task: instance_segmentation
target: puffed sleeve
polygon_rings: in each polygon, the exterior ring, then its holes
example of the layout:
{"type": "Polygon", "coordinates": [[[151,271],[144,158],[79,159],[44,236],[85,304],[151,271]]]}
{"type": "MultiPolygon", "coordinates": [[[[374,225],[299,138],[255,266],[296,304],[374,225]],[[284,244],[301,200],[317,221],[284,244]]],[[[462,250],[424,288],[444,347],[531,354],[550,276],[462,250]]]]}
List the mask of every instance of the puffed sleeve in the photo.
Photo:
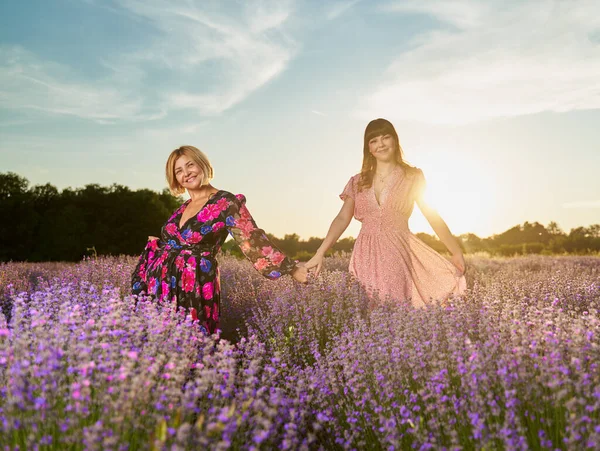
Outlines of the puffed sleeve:
{"type": "Polygon", "coordinates": [[[240,248],[244,254],[251,262],[257,271],[269,279],[276,279],[285,274],[290,274],[296,268],[296,263],[289,258],[276,247],[272,243],[268,238],[263,230],[258,228],[256,224],[245,205],[246,200],[243,195],[239,194],[235,196],[228,196],[229,204],[225,213],[225,223],[228,231],[240,248]]]}
{"type": "Polygon", "coordinates": [[[344,201],[348,198],[350,198],[355,199],[356,187],[356,176],[352,176],[346,185],[343,191],[340,195],[340,198],[344,201]]]}

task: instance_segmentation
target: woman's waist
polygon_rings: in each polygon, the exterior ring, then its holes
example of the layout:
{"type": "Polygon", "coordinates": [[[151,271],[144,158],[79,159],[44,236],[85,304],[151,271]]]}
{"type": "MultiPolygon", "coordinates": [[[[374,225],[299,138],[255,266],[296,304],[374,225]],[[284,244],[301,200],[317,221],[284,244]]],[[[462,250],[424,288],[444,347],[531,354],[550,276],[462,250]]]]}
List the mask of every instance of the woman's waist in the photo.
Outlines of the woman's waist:
{"type": "Polygon", "coordinates": [[[214,243],[196,243],[192,244],[186,243],[179,243],[173,240],[169,240],[168,242],[161,242],[157,247],[156,251],[166,253],[170,255],[192,255],[206,257],[215,257],[221,249],[221,245],[214,243]]]}
{"type": "Polygon", "coordinates": [[[380,234],[386,232],[400,232],[411,233],[410,230],[407,219],[399,218],[392,219],[388,218],[379,218],[375,219],[371,219],[363,222],[360,231],[361,234],[380,234]]]}

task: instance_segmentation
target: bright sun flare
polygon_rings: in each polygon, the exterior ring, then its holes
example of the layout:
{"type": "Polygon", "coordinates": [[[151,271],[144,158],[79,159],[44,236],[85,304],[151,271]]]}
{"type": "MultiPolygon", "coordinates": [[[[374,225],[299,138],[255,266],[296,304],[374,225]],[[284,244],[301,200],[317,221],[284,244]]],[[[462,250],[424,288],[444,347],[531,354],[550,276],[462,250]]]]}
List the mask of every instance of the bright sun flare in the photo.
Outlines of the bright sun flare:
{"type": "MultiPolygon", "coordinates": [[[[445,152],[431,155],[429,160],[422,160],[418,166],[423,169],[427,183],[425,198],[430,205],[436,209],[455,235],[472,232],[485,237],[493,232],[493,208],[496,192],[494,180],[496,174],[490,174],[488,170],[483,170],[478,161],[459,159],[452,157],[457,153],[445,152]]],[[[411,230],[416,233],[421,232],[432,233],[432,229],[417,207],[411,219],[411,230]]]]}

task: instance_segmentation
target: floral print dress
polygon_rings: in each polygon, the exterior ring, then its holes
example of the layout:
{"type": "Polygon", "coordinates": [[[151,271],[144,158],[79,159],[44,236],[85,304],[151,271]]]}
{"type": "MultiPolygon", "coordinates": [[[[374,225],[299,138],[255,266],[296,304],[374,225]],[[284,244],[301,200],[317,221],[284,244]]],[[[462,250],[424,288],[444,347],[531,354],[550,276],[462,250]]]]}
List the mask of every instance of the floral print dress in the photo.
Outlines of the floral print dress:
{"type": "Polygon", "coordinates": [[[132,275],[132,294],[139,294],[143,292],[161,301],[175,301],[178,307],[184,307],[194,320],[198,321],[202,330],[207,333],[213,333],[219,328],[220,302],[220,290],[219,272],[216,256],[229,233],[256,269],[269,279],[276,279],[285,274],[290,274],[297,264],[287,257],[269,241],[264,231],[258,228],[245,205],[246,198],[240,194],[236,195],[221,190],[212,195],[201,210],[179,227],[181,217],[190,200],[181,205],[166,222],[161,231],[161,239],[148,242],[132,275]]]}

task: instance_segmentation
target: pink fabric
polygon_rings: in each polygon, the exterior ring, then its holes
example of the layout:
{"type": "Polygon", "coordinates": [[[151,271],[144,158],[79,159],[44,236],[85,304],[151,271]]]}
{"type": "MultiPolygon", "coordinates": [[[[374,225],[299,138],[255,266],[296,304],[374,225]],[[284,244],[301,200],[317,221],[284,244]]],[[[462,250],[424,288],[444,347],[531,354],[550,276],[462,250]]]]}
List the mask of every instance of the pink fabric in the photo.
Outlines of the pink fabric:
{"type": "Polygon", "coordinates": [[[370,293],[400,301],[409,301],[416,307],[421,307],[436,301],[442,301],[454,294],[462,294],[466,289],[466,278],[460,275],[453,264],[421,241],[409,230],[408,219],[412,213],[415,201],[422,193],[425,187],[425,182],[422,171],[418,170],[413,173],[405,173],[405,169],[397,168],[388,178],[380,196],[381,206],[377,202],[373,187],[358,192],[359,173],[351,178],[340,196],[344,201],[348,196],[355,200],[354,217],[363,224],[355,243],[350,262],[350,271],[370,293]]]}

